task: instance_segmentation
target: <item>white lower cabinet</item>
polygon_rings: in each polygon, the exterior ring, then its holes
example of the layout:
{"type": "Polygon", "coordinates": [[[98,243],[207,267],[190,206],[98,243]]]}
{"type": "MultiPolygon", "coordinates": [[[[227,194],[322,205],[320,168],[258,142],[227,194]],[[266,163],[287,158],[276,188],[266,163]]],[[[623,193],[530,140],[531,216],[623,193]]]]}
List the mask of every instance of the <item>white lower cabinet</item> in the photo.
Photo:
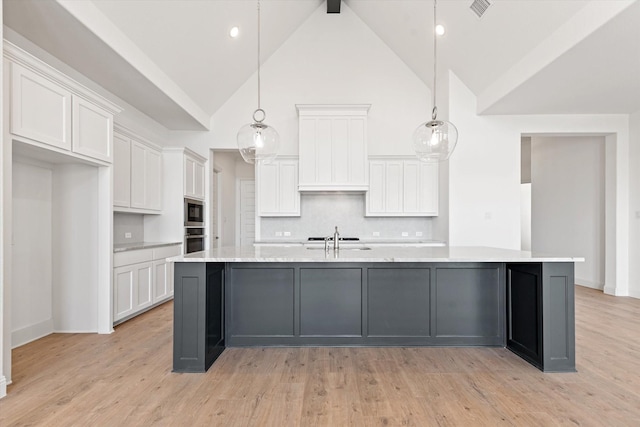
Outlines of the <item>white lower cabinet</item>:
{"type": "Polygon", "coordinates": [[[369,161],[369,172],[370,184],[366,199],[366,216],[438,216],[438,165],[420,162],[414,158],[376,158],[369,161]]]}
{"type": "Polygon", "coordinates": [[[118,252],[114,256],[113,313],[113,322],[118,322],[142,312],[148,308],[173,296],[173,264],[166,261],[168,257],[180,255],[182,251],[180,245],[175,245],[150,249],[133,250],[124,252],[118,252]]]}

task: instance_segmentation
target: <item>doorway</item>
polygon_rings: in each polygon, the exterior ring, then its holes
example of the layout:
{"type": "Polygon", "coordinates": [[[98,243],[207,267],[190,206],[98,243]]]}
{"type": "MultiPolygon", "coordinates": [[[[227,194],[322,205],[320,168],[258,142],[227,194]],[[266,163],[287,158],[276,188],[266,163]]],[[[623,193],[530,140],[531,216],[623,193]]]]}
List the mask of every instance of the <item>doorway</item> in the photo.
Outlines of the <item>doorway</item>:
{"type": "Polygon", "coordinates": [[[586,258],[584,263],[575,263],[575,282],[581,285],[603,290],[605,281],[605,137],[596,135],[576,136],[540,136],[532,135],[528,141],[523,137],[522,144],[523,169],[522,200],[521,209],[522,215],[523,233],[522,246],[525,251],[527,220],[530,220],[530,249],[537,253],[569,254],[586,258]],[[529,157],[530,178],[529,183],[525,182],[527,164],[525,157],[529,157]]]}
{"type": "Polygon", "coordinates": [[[245,162],[237,150],[223,150],[213,149],[211,153],[213,171],[212,175],[211,196],[211,218],[212,230],[218,229],[217,246],[225,246],[252,245],[255,239],[255,170],[254,165],[245,162]],[[250,190],[253,184],[253,191],[250,190]]]}

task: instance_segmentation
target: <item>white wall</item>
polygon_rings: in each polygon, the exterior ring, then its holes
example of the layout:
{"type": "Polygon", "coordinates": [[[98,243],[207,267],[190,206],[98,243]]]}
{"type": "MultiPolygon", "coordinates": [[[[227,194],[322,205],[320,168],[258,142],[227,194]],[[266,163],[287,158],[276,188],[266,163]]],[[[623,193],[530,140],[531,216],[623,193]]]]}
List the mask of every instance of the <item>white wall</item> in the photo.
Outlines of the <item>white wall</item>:
{"type": "Polygon", "coordinates": [[[531,223],[532,225],[531,214],[531,183],[521,184],[521,204],[520,202],[521,210],[521,250],[526,251],[532,251],[532,230],[531,223]]]}
{"type": "Polygon", "coordinates": [[[617,295],[629,295],[629,200],[631,189],[637,187],[636,181],[630,181],[630,160],[629,115],[593,115],[477,116],[476,111],[476,96],[450,71],[449,86],[449,118],[458,128],[460,135],[458,145],[449,162],[449,241],[451,245],[478,245],[520,249],[520,148],[522,135],[606,135],[606,148],[607,166],[605,172],[607,195],[606,235],[605,292],[617,295]]]}
{"type": "Polygon", "coordinates": [[[630,148],[629,153],[630,165],[630,181],[632,184],[630,187],[631,194],[630,199],[630,213],[629,242],[630,246],[629,257],[631,261],[629,264],[629,295],[640,299],[640,261],[640,225],[640,110],[630,116],[630,148]]]}
{"type": "Polygon", "coordinates": [[[532,251],[555,254],[569,254],[584,257],[586,262],[575,264],[575,279],[578,284],[603,290],[605,278],[605,137],[532,137],[532,144],[531,181],[532,181],[531,207],[532,251]]]}
{"type": "Polygon", "coordinates": [[[23,160],[14,162],[12,182],[13,188],[13,255],[12,260],[13,282],[20,285],[14,287],[11,300],[12,314],[11,324],[12,328],[12,336],[11,343],[13,348],[47,335],[53,332],[52,296],[52,170],[50,165],[41,165],[23,160]]]}
{"type": "Polygon", "coordinates": [[[476,115],[476,96],[454,75],[450,73],[449,84],[450,97],[449,112],[450,121],[458,128],[459,140],[456,148],[449,161],[449,244],[455,246],[489,246],[520,250],[520,133],[501,117],[476,115]]]}
{"type": "Polygon", "coordinates": [[[61,164],[55,166],[53,177],[53,303],[54,327],[57,332],[97,332],[98,324],[98,285],[99,281],[98,268],[98,168],[82,164],[61,164]]]}

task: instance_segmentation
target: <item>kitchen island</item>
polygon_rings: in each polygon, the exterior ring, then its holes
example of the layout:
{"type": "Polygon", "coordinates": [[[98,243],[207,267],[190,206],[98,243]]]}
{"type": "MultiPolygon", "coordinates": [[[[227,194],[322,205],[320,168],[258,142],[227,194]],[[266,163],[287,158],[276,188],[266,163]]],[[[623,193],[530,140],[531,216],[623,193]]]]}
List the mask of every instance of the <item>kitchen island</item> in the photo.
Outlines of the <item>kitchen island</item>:
{"type": "Polygon", "coordinates": [[[548,256],[504,249],[469,247],[376,248],[356,247],[344,248],[339,251],[293,247],[224,247],[214,250],[194,253],[168,259],[175,262],[174,337],[173,369],[177,372],[205,372],[226,347],[319,346],[498,346],[507,348],[545,372],[575,372],[574,266],[581,258],[548,256]]]}

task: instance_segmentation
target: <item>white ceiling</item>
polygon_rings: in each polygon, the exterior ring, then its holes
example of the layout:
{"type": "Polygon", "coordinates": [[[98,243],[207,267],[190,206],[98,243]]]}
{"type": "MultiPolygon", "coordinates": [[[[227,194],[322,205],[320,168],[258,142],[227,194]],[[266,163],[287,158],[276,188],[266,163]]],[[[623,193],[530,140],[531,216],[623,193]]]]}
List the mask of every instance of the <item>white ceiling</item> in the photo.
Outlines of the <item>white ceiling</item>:
{"type": "MultiPolygon", "coordinates": [[[[256,69],[256,0],[4,0],[4,21],[6,25],[142,111],[169,129],[207,129],[212,116],[256,69]],[[227,33],[234,24],[242,29],[239,39],[231,39],[227,33]]],[[[449,68],[478,96],[479,113],[484,114],[609,113],[631,113],[640,110],[640,0],[495,0],[481,19],[468,8],[473,0],[441,0],[438,4],[438,20],[446,25],[447,33],[438,43],[439,73],[449,68]]],[[[343,0],[343,7],[350,7],[428,86],[432,85],[432,37],[433,4],[431,0],[343,0]]],[[[318,7],[326,7],[323,0],[262,0],[262,59],[263,63],[318,7]]]]}

